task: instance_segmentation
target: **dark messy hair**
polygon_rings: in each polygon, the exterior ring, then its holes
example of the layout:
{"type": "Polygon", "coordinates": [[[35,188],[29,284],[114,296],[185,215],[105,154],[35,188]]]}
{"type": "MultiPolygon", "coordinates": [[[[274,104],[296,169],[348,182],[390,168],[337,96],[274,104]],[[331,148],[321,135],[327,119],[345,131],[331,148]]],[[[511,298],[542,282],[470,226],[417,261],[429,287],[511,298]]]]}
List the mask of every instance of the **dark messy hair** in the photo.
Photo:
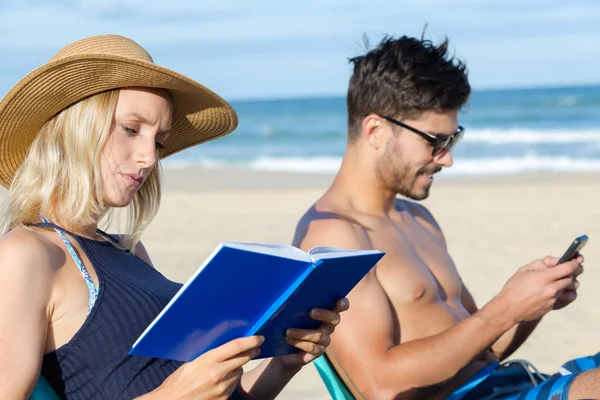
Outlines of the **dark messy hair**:
{"type": "Polygon", "coordinates": [[[387,36],[375,48],[362,55],[349,59],[354,68],[350,80],[347,99],[349,134],[351,141],[358,137],[363,118],[370,113],[375,113],[400,118],[416,118],[426,111],[444,111],[460,109],[467,101],[471,90],[468,82],[466,64],[448,54],[449,41],[446,37],[438,46],[428,40],[403,36],[397,39],[387,36]]]}

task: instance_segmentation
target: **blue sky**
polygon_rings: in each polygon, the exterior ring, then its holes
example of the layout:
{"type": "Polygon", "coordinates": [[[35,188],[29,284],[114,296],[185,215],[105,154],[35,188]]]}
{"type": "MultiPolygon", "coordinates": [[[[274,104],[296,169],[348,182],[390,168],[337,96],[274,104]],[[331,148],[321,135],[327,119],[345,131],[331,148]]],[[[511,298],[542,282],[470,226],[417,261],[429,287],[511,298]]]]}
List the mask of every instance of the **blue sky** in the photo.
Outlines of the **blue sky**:
{"type": "Polygon", "coordinates": [[[81,37],[104,33],[117,33],[130,37],[147,48],[156,62],[190,76],[229,99],[340,95],[345,93],[350,70],[346,58],[362,53],[362,37],[365,33],[375,43],[385,34],[420,36],[425,22],[429,24],[427,37],[434,39],[448,35],[456,54],[467,62],[474,89],[514,87],[530,87],[600,83],[600,0],[528,0],[324,0],[280,1],[242,0],[11,0],[0,4],[0,92],[4,93],[25,74],[43,63],[64,45],[81,37]]]}

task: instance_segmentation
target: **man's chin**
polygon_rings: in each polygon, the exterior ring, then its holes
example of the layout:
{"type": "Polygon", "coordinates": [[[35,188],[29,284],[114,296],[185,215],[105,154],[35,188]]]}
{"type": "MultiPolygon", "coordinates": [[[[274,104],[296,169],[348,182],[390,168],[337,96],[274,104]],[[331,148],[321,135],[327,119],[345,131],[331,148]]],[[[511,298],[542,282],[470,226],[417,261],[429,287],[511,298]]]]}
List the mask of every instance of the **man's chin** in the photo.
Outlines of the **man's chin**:
{"type": "Polygon", "coordinates": [[[431,185],[426,186],[428,187],[420,188],[414,188],[414,187],[407,193],[399,193],[402,195],[412,200],[419,201],[426,200],[429,196],[430,189],[431,185]]]}
{"type": "Polygon", "coordinates": [[[409,196],[405,196],[412,200],[417,201],[421,201],[426,199],[429,197],[429,193],[428,192],[426,193],[412,194],[409,196]]]}

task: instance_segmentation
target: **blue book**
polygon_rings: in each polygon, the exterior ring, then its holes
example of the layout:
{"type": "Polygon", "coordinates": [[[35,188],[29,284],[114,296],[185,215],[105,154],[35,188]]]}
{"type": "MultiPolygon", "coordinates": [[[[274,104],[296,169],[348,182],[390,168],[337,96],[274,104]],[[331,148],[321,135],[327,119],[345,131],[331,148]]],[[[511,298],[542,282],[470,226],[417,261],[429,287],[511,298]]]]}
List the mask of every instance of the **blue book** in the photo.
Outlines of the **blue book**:
{"type": "Polygon", "coordinates": [[[295,353],[298,349],[288,344],[283,337],[287,328],[316,329],[322,324],[310,318],[308,312],[314,308],[334,309],[338,299],[345,297],[351,290],[385,254],[375,250],[347,250],[328,247],[317,247],[307,253],[293,246],[227,242],[222,242],[141,335],[128,354],[183,361],[191,361],[200,355],[234,339],[254,335],[263,335],[265,339],[259,358],[272,357],[295,353]]]}

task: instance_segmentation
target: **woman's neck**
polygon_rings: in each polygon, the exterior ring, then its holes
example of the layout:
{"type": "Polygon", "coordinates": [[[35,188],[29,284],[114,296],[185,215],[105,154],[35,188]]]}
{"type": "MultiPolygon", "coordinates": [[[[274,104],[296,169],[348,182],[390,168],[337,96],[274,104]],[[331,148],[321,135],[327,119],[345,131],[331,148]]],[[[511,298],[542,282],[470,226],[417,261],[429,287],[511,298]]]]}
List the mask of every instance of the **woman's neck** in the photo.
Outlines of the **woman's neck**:
{"type": "Polygon", "coordinates": [[[51,216],[45,216],[49,221],[67,230],[80,236],[85,237],[96,240],[104,238],[98,234],[98,221],[92,221],[88,223],[71,223],[67,222],[55,217],[51,216]]]}

